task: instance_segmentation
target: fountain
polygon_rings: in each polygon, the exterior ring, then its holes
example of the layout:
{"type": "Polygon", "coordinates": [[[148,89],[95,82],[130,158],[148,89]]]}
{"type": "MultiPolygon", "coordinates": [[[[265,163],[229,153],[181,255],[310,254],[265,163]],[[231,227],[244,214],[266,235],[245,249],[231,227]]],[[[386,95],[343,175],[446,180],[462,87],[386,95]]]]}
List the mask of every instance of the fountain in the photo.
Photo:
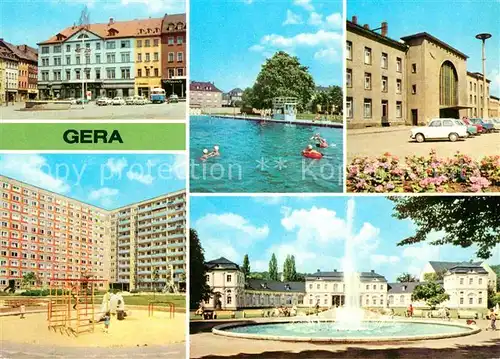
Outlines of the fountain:
{"type": "Polygon", "coordinates": [[[361,305],[360,275],[356,267],[356,255],[359,244],[356,240],[353,229],[355,202],[352,198],[347,203],[345,243],[342,261],[343,279],[345,287],[344,292],[344,305],[335,309],[335,319],[323,315],[317,316],[313,315],[305,316],[301,315],[285,320],[276,320],[259,323],[252,322],[246,323],[233,323],[216,326],[212,330],[213,334],[231,337],[254,339],[291,341],[359,343],[370,342],[380,342],[409,341],[458,337],[478,333],[480,329],[474,326],[467,326],[459,323],[438,321],[394,319],[383,316],[374,317],[366,315],[368,311],[364,310],[361,305]]]}

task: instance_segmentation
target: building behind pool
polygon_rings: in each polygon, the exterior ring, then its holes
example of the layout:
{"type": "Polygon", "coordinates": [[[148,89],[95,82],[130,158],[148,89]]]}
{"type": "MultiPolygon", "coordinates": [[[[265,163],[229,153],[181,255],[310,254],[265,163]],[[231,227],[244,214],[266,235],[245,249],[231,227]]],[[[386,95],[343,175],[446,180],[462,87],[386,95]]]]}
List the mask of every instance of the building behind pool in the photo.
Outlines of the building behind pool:
{"type": "Polygon", "coordinates": [[[2,199],[2,209],[0,255],[0,290],[21,289],[23,274],[34,272],[38,281],[31,283],[33,288],[49,286],[51,278],[72,279],[81,278],[82,273],[91,272],[96,278],[108,281],[108,283],[98,283],[99,289],[107,289],[108,285],[125,290],[149,290],[155,287],[161,289],[167,285],[172,274],[177,288],[182,288],[186,279],[186,223],[185,190],[177,191],[109,211],[5,176],[0,176],[2,199]],[[157,281],[152,278],[155,269],[158,273],[157,281]]]}
{"type": "MultiPolygon", "coordinates": [[[[315,307],[317,303],[321,307],[341,306],[345,303],[345,286],[342,272],[335,270],[331,272],[324,272],[319,270],[315,273],[307,274],[304,282],[289,282],[254,279],[245,279],[243,272],[238,264],[222,257],[217,259],[206,262],[207,274],[206,279],[214,294],[204,305],[207,309],[218,308],[226,310],[235,310],[243,308],[262,308],[280,306],[290,306],[315,307]]],[[[410,303],[417,307],[426,307],[425,302],[412,302],[411,295],[416,286],[423,282],[425,273],[444,273],[443,280],[441,284],[450,296],[449,300],[443,304],[450,308],[487,308],[487,297],[488,287],[496,288],[496,274],[487,263],[451,262],[440,262],[432,261],[427,263],[420,274],[421,282],[395,283],[388,283],[384,276],[373,271],[359,273],[360,299],[360,305],[365,308],[407,307],[410,303]]]]}
{"type": "MultiPolygon", "coordinates": [[[[373,30],[367,24],[360,26],[357,17],[353,16],[351,21],[347,21],[347,31],[346,54],[347,59],[346,74],[347,99],[346,104],[347,125],[351,128],[360,128],[374,126],[413,125],[425,125],[430,118],[445,117],[483,117],[483,92],[484,80],[481,73],[467,71],[467,55],[437,38],[425,32],[403,37],[399,41],[388,37],[388,24],[384,21],[379,29],[373,30]]],[[[490,100],[490,80],[486,79],[487,93],[489,106],[494,106],[488,112],[492,115],[498,114],[498,101],[490,100]]]]}

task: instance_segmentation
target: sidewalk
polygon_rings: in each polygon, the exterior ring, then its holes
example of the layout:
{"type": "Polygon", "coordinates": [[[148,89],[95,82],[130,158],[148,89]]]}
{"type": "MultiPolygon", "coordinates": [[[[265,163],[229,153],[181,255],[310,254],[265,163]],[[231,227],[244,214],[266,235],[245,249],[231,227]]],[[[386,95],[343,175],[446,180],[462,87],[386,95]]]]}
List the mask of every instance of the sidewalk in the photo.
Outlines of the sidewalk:
{"type": "Polygon", "coordinates": [[[360,129],[347,129],[347,135],[349,136],[362,135],[380,133],[389,133],[394,132],[394,133],[407,131],[409,134],[409,132],[412,127],[413,126],[397,126],[393,127],[371,127],[360,129]]]}

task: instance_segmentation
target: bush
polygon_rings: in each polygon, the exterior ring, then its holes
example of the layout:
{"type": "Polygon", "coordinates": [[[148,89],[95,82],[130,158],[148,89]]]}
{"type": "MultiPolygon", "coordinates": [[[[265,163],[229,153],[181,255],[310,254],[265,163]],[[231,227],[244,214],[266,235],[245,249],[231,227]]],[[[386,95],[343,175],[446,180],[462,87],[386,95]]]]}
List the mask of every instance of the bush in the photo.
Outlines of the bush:
{"type": "Polygon", "coordinates": [[[27,290],[21,293],[21,296],[48,296],[49,294],[56,295],[62,295],[68,292],[62,289],[54,290],[53,289],[51,293],[49,293],[49,289],[41,289],[43,290],[38,289],[35,289],[31,290],[27,290]]]}
{"type": "Polygon", "coordinates": [[[409,156],[402,160],[388,153],[376,158],[355,158],[347,168],[347,187],[349,192],[368,192],[372,193],[393,192],[478,192],[495,190],[492,186],[496,187],[500,186],[500,156],[488,156],[479,161],[475,161],[471,157],[458,153],[453,158],[443,159],[438,158],[434,150],[427,156],[409,156]]]}

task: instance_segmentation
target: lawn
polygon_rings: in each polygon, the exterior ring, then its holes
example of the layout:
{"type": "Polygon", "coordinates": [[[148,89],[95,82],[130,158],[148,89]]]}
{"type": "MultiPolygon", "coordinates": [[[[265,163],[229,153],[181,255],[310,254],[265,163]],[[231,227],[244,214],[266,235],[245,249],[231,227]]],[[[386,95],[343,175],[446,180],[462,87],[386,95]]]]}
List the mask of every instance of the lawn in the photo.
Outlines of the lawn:
{"type": "MultiPolygon", "coordinates": [[[[147,295],[138,295],[124,296],[124,300],[127,305],[142,305],[147,306],[150,301],[169,302],[173,303],[176,308],[186,308],[186,296],[178,295],[172,295],[158,294],[154,296],[151,294],[147,295]]],[[[167,306],[167,304],[163,303],[157,303],[156,306],[167,306]]]]}

